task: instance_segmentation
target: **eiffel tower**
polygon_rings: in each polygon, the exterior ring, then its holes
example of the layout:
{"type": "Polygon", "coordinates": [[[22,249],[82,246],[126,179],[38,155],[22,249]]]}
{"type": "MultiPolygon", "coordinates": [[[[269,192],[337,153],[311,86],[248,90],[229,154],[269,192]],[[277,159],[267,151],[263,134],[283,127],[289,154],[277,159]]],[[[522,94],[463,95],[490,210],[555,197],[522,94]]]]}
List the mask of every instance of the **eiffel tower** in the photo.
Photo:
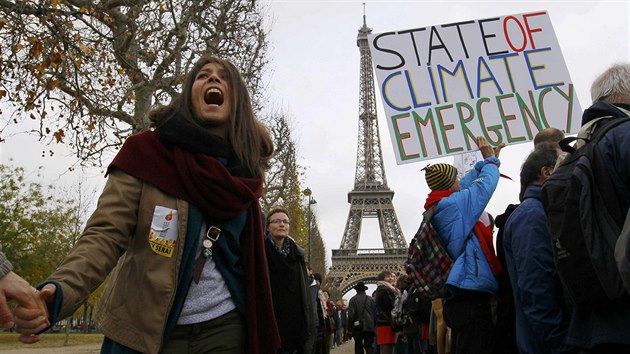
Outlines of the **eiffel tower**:
{"type": "Polygon", "coordinates": [[[383,270],[390,270],[398,273],[403,272],[403,264],[406,258],[408,248],[392,203],[394,192],[388,188],[383,163],[376,110],[375,91],[371,55],[369,50],[367,36],[373,30],[366,25],[365,12],[363,18],[363,25],[358,31],[357,42],[360,52],[360,103],[357,159],[354,188],[348,195],[350,210],[340,248],[332,251],[332,264],[325,285],[328,289],[338,291],[343,295],[353,288],[359,280],[367,284],[376,282],[376,275],[383,270]],[[378,218],[383,249],[358,249],[362,218],[378,218]]]}

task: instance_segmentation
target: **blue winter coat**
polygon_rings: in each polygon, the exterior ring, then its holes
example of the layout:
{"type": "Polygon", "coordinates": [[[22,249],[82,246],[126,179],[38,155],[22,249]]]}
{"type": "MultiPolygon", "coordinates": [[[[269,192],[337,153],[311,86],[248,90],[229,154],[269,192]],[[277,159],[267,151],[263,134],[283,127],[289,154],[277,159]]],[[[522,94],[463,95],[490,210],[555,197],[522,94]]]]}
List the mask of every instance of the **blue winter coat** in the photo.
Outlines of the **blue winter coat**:
{"type": "Polygon", "coordinates": [[[542,186],[527,186],[522,204],[511,214],[505,226],[503,246],[505,250],[506,261],[514,295],[516,321],[517,345],[521,354],[530,354],[563,353],[568,349],[565,342],[569,321],[569,314],[564,301],[561,284],[554,264],[551,235],[546,222],[546,218],[541,198],[542,186]]]}
{"type": "Polygon", "coordinates": [[[477,237],[473,236],[466,241],[465,251],[462,246],[486,207],[498,183],[500,160],[494,157],[490,157],[477,163],[460,181],[460,191],[440,200],[432,220],[432,224],[446,245],[448,252],[455,261],[447,281],[447,290],[452,296],[457,288],[462,289],[486,292],[496,296],[498,292],[498,283],[492,272],[478,241],[477,237]]]}

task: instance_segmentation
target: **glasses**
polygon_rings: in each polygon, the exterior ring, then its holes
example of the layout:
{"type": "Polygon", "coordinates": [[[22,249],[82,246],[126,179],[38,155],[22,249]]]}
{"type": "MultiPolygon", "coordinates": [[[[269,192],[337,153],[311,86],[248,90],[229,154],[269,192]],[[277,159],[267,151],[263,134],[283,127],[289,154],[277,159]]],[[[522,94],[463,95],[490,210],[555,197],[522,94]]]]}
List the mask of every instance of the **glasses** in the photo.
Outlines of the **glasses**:
{"type": "Polygon", "coordinates": [[[285,224],[289,225],[290,223],[291,222],[287,219],[272,219],[274,220],[270,220],[269,223],[278,224],[284,223],[285,224]]]}

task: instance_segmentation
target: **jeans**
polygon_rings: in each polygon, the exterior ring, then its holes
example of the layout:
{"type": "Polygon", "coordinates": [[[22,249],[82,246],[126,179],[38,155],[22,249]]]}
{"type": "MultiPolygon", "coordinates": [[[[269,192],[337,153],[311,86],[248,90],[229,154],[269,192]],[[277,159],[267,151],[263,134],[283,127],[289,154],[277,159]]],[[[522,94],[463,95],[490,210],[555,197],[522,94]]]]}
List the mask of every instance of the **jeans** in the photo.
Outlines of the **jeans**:
{"type": "Polygon", "coordinates": [[[343,328],[339,328],[335,330],[334,335],[334,343],[336,346],[340,346],[342,344],[342,340],[343,328]]]}
{"type": "Polygon", "coordinates": [[[161,352],[161,354],[200,353],[223,353],[228,354],[245,353],[246,349],[245,325],[239,312],[234,310],[218,318],[197,324],[176,326],[161,352]]]}
{"type": "MultiPolygon", "coordinates": [[[[246,350],[245,324],[240,314],[236,310],[228,313],[215,319],[200,323],[188,325],[179,325],[175,327],[170,337],[166,340],[160,354],[196,354],[207,353],[244,354],[246,350]]],[[[101,354],[115,353],[120,354],[141,354],[139,352],[124,346],[105,337],[103,343],[101,350],[101,354]]]]}

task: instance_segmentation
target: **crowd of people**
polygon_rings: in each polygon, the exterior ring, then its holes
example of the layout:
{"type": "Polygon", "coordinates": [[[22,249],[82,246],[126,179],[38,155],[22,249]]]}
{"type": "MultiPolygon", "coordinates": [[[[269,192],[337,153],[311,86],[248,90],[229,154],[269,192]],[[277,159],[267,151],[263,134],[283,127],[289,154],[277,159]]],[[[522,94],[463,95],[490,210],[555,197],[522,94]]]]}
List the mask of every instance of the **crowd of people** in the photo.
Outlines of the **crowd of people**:
{"type": "MultiPolygon", "coordinates": [[[[492,148],[483,136],[475,140],[483,157],[460,181],[455,167],[448,164],[429,165],[424,169],[426,181],[431,191],[424,206],[426,210],[433,209],[433,225],[454,260],[441,298],[425,299],[417,295],[409,277],[385,270],[376,276],[377,287],[372,295],[366,294],[367,286],[359,281],[354,288],[357,294],[350,299],[347,316],[348,333],[353,337],[355,354],[392,353],[451,354],[558,354],[613,354],[630,353],[630,338],[626,335],[630,329],[630,295],[626,294],[620,298],[603,299],[592,305],[573,303],[564,288],[554,261],[553,240],[541,198],[542,186],[566,157],[560,146],[565,133],[555,128],[547,128],[540,131],[534,139],[534,149],[523,161],[520,176],[521,190],[518,197],[522,204],[507,206],[506,212],[495,219],[485,210],[497,186],[501,174],[499,157],[503,144],[492,148]],[[494,235],[494,227],[498,227],[496,241],[494,235]]],[[[602,124],[607,124],[606,118],[626,117],[630,115],[630,64],[620,64],[610,68],[595,81],[592,87],[593,106],[584,112],[583,125],[603,116],[602,124]]],[[[603,154],[604,163],[617,172],[624,186],[630,188],[630,152],[628,135],[630,119],[609,130],[597,144],[603,154]]],[[[628,215],[626,206],[620,215],[628,215]]],[[[622,216],[619,230],[624,226],[622,216]]],[[[626,194],[619,191],[620,198],[626,194]]]]}
{"type": "MultiPolygon", "coordinates": [[[[461,354],[560,353],[597,354],[630,353],[630,300],[628,296],[588,307],[568,302],[555,266],[550,235],[541,201],[541,189],[563,156],[557,144],[564,134],[553,128],[542,130],[536,137],[535,148],[522,165],[520,205],[512,205],[496,220],[501,232],[494,243],[494,218],[484,210],[498,185],[502,144],[493,148],[482,136],[475,139],[483,158],[460,181],[454,166],[440,163],[425,167],[425,179],[431,191],[423,207],[433,210],[432,223],[454,261],[442,297],[430,300],[419,297],[407,276],[386,270],[376,276],[376,291],[370,296],[363,281],[353,286],[356,293],[347,304],[340,298],[332,301],[319,273],[314,274],[301,249],[290,236],[289,210],[275,207],[264,218],[259,207],[264,170],[273,150],[270,135],[254,115],[246,86],[238,70],[229,61],[203,56],[190,72],[181,92],[169,105],[157,108],[149,114],[156,129],[130,136],[108,168],[108,181],[84,232],[65,260],[45,282],[32,287],[11,270],[11,265],[0,251],[0,319],[3,326],[20,332],[20,340],[28,344],[39,340],[38,334],[72,313],[110,276],[95,319],[104,338],[101,353],[231,353],[325,354],[353,338],[355,353],[461,354]],[[6,300],[16,300],[16,307],[10,311],[6,300]]],[[[620,64],[608,69],[592,85],[593,106],[585,111],[583,125],[599,117],[624,117],[630,109],[630,64],[620,64]]],[[[600,143],[606,165],[615,170],[623,184],[630,189],[630,122],[625,122],[608,131],[600,143]]]]}
{"type": "MultiPolygon", "coordinates": [[[[406,277],[402,276],[396,290],[391,272],[382,272],[377,278],[378,287],[374,295],[373,325],[355,329],[354,336],[363,338],[361,343],[355,342],[355,354],[388,353],[519,354],[613,354],[630,353],[630,299],[627,275],[617,269],[609,269],[607,277],[617,277],[617,284],[625,282],[626,288],[611,295],[612,291],[592,302],[576,301],[563,281],[557,263],[559,259],[572,256],[551,232],[548,213],[541,197],[545,182],[566,162],[572,161],[561,148],[564,133],[555,127],[540,130],[534,141],[534,150],[525,158],[520,175],[519,205],[508,205],[505,213],[495,219],[484,210],[498,185],[502,145],[492,148],[482,136],[476,139],[483,158],[459,181],[455,167],[448,164],[429,165],[424,169],[426,181],[431,191],[423,207],[433,211],[432,224],[454,261],[441,297],[434,299],[414,299],[413,286],[405,285],[406,277]],[[430,302],[427,319],[416,306],[402,306],[412,320],[397,328],[398,310],[396,304],[399,297],[405,301],[430,302]],[[377,347],[364,342],[372,340],[375,333],[377,347]],[[499,227],[495,244],[493,226],[499,227]]],[[[595,135],[600,139],[591,141],[597,150],[593,158],[615,178],[610,179],[615,186],[604,186],[596,180],[590,191],[616,187],[617,195],[605,200],[606,204],[619,205],[618,217],[609,221],[624,235],[629,226],[630,153],[630,64],[619,64],[611,67],[595,80],[591,88],[593,105],[584,112],[582,123],[584,128],[599,121],[592,129],[583,129],[578,136],[582,147],[595,135]],[[597,131],[611,124],[612,128],[597,136],[597,131]]],[[[589,244],[593,265],[602,263],[594,257],[605,255],[619,261],[619,255],[628,253],[629,244],[613,244],[614,254],[602,250],[604,241],[596,240],[589,244]]],[[[363,284],[358,284],[356,296],[350,301],[349,322],[361,317],[360,303],[366,303],[363,284]]],[[[583,215],[568,215],[565,222],[582,224],[587,218],[583,215]]],[[[591,237],[604,240],[610,237],[600,226],[591,237]]],[[[572,199],[575,204],[578,199],[597,196],[575,194],[572,199]]],[[[603,223],[601,218],[592,222],[603,223]]]]}

